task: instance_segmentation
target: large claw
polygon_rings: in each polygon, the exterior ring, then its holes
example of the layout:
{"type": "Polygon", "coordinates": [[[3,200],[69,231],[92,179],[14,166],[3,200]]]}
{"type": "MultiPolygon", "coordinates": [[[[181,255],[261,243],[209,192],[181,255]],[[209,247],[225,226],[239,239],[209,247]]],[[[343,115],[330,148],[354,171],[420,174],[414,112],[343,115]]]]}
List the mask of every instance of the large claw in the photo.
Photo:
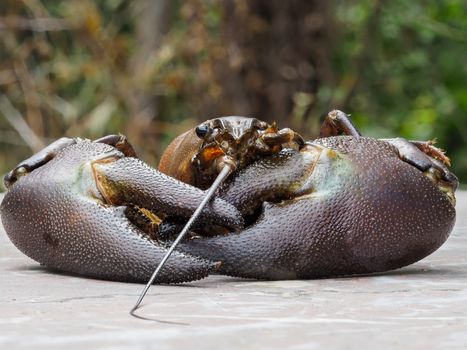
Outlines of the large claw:
{"type": "MultiPolygon", "coordinates": [[[[35,156],[33,164],[23,163],[29,170],[27,175],[13,180],[1,206],[2,223],[12,242],[24,253],[47,267],[97,278],[125,281],[146,282],[166,251],[126,218],[123,206],[129,204],[160,211],[161,215],[188,215],[204,196],[202,191],[166,177],[151,169],[135,158],[127,158],[114,147],[105,144],[79,140],[51,155],[47,151],[46,161],[35,156]],[[117,206],[108,204],[101,192],[101,183],[96,180],[96,166],[101,178],[105,172],[109,174],[107,184],[113,181],[124,181],[129,194],[117,206]],[[124,162],[125,169],[117,168],[124,162]],[[138,191],[142,194],[139,198],[138,191]]],[[[175,252],[161,272],[158,283],[175,283],[203,278],[218,265],[212,262],[175,252]]],[[[203,217],[216,224],[238,229],[242,222],[240,214],[230,205],[217,198],[203,217]]]]}
{"type": "Polygon", "coordinates": [[[270,158],[261,160],[239,174],[231,183],[237,185],[225,188],[222,196],[242,209],[246,203],[263,202],[263,208],[249,226],[239,234],[193,239],[180,246],[180,250],[201,257],[221,261],[220,273],[236,276],[268,279],[311,278],[384,271],[401,267],[419,260],[436,250],[447,238],[455,222],[455,210],[449,198],[428,178],[416,167],[401,159],[395,148],[383,141],[361,137],[342,136],[319,139],[298,152],[284,159],[270,158]],[[269,187],[277,196],[264,196],[263,186],[269,187]],[[242,192],[250,195],[242,196],[238,195],[240,183],[242,192]],[[260,193],[256,199],[252,198],[252,193],[260,193]]]}

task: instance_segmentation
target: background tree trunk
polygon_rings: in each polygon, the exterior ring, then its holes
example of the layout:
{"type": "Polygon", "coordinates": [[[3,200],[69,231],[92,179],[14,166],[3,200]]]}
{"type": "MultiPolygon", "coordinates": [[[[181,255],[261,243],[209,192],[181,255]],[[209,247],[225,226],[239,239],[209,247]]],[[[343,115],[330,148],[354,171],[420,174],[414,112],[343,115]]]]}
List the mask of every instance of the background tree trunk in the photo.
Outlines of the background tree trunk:
{"type": "MultiPolygon", "coordinates": [[[[158,101],[155,91],[151,91],[146,85],[139,82],[145,80],[149,62],[163,43],[164,37],[170,29],[172,22],[172,8],[173,2],[170,0],[138,0],[134,2],[132,14],[135,19],[135,25],[136,49],[129,62],[128,73],[128,77],[133,81],[132,88],[128,90],[129,123],[127,125],[126,134],[136,148],[141,149],[154,149],[163,148],[160,142],[159,135],[154,135],[150,132],[152,124],[157,123],[157,119],[159,114],[158,101]]],[[[155,159],[151,156],[150,162],[155,163],[155,159]]],[[[151,154],[149,151],[144,154],[151,154]]]]}
{"type": "Polygon", "coordinates": [[[222,40],[228,54],[215,65],[215,78],[222,91],[221,98],[208,101],[201,112],[200,116],[233,114],[254,116],[269,121],[276,120],[280,125],[300,129],[305,129],[304,125],[309,119],[310,110],[316,100],[316,93],[322,81],[331,82],[333,78],[330,63],[330,45],[332,22],[330,14],[331,7],[330,2],[315,0],[304,1],[300,0],[283,1],[279,0],[228,0],[223,2],[223,16],[220,28],[222,40]],[[310,104],[302,111],[297,113],[294,108],[298,94],[306,95],[310,104]]]}

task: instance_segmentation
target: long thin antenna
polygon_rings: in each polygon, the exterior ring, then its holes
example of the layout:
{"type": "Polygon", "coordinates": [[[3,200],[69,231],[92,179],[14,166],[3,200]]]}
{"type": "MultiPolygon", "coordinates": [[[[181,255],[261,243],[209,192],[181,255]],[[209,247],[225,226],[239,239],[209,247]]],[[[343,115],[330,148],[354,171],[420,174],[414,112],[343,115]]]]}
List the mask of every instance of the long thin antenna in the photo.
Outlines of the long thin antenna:
{"type": "Polygon", "coordinates": [[[213,196],[217,189],[233,170],[233,166],[228,163],[226,163],[206,194],[206,195],[200,204],[186,224],[178,236],[172,244],[152,275],[134,306],[130,311],[131,315],[138,318],[143,318],[140,316],[133,313],[139,308],[141,303],[158,274],[176,247],[179,243],[184,237],[192,225],[198,217],[203,209],[213,196]]]}

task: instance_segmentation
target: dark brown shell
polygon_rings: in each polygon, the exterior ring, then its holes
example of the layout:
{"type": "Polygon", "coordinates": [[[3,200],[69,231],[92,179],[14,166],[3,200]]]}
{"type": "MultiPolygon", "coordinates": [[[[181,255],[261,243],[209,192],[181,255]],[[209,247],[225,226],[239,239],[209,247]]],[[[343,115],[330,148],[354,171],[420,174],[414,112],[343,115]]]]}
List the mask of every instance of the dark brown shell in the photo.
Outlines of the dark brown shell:
{"type": "MultiPolygon", "coordinates": [[[[455,210],[446,196],[417,168],[399,159],[396,149],[388,143],[370,138],[335,137],[318,140],[314,143],[337,151],[337,158],[319,161],[311,176],[314,190],[307,195],[277,203],[265,203],[263,213],[257,223],[236,235],[193,240],[183,245],[182,250],[191,254],[221,261],[221,273],[235,276],[274,279],[299,278],[314,278],[385,271],[402,267],[420,260],[438,249],[449,236],[455,221],[455,210]]],[[[251,169],[239,174],[235,181],[245,184],[244,192],[253,191],[266,179],[270,187],[275,189],[275,183],[286,182],[292,175],[292,170],[286,171],[282,168],[271,168],[269,159],[254,164],[251,169]]],[[[238,194],[231,198],[228,189],[223,197],[242,208],[238,194]]],[[[238,193],[237,189],[231,188],[232,193],[238,193]]],[[[304,156],[298,153],[293,157],[304,156]]]]}

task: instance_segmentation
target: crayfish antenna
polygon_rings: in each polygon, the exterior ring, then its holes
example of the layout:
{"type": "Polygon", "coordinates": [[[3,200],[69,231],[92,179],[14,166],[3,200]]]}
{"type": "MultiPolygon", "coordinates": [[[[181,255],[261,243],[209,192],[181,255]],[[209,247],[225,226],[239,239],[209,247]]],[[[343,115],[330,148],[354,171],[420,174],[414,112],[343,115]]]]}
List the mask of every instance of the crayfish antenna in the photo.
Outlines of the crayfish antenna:
{"type": "MultiPolygon", "coordinates": [[[[153,284],[157,276],[170,256],[177,246],[187,233],[192,225],[200,215],[203,209],[210,200],[224,180],[235,170],[235,164],[230,162],[222,162],[223,166],[220,172],[206,194],[206,195],[186,224],[180,233],[172,244],[152,275],[142,292],[133,308],[130,311],[130,315],[137,318],[147,320],[151,320],[151,319],[136,315],[135,312],[140,306],[151,285],[153,284]]],[[[152,320],[155,321],[165,323],[173,323],[168,321],[152,320]]]]}

